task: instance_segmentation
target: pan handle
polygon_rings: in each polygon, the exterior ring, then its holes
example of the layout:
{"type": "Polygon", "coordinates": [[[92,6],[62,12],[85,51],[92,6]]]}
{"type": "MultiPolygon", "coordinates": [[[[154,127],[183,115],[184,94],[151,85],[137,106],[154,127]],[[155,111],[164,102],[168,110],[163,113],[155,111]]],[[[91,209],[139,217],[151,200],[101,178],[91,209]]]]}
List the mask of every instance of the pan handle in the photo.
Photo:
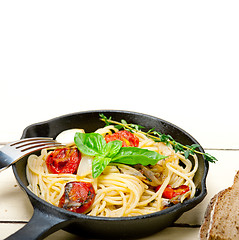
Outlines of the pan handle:
{"type": "Polygon", "coordinates": [[[5,240],[40,240],[45,238],[51,234],[64,227],[68,225],[69,223],[66,219],[60,218],[56,216],[50,215],[48,215],[37,208],[35,208],[34,211],[33,215],[29,222],[23,227],[15,233],[6,238],[5,240]]]}

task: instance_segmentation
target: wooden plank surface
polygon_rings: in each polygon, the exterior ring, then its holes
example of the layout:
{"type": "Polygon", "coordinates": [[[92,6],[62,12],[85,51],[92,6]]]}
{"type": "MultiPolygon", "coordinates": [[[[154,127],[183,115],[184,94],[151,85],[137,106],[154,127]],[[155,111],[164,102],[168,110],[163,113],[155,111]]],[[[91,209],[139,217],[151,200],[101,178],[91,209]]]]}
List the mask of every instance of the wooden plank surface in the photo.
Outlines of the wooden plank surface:
{"type": "MultiPolygon", "coordinates": [[[[150,236],[146,238],[141,238],[141,240],[154,240],[158,239],[167,240],[176,238],[182,240],[198,240],[198,228],[187,228],[179,227],[181,228],[176,227],[172,227],[164,230],[157,234],[150,236]]],[[[44,239],[49,240],[55,240],[53,239],[62,240],[84,240],[84,238],[75,235],[64,231],[62,230],[57,231],[59,232],[54,233],[46,238],[44,239]]],[[[8,236],[12,233],[24,226],[24,224],[20,224],[16,223],[17,224],[11,224],[7,223],[5,224],[1,224],[0,227],[1,237],[3,237],[3,239],[8,236]]],[[[95,239],[88,239],[91,240],[97,240],[95,239]]]]}

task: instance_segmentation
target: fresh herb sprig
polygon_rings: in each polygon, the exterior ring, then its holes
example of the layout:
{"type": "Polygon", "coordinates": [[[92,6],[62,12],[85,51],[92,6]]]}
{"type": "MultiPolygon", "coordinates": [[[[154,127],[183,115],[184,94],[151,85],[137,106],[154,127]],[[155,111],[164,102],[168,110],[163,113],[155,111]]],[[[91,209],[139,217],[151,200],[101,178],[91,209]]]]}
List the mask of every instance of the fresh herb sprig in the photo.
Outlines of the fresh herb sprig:
{"type": "Polygon", "coordinates": [[[121,129],[119,128],[123,128],[132,132],[139,131],[146,136],[156,141],[165,143],[166,145],[170,145],[174,148],[175,152],[180,152],[184,154],[185,158],[188,158],[191,153],[191,155],[196,154],[200,154],[204,156],[205,160],[209,161],[208,162],[214,163],[218,160],[215,157],[207,153],[202,152],[198,150],[196,150],[199,146],[198,144],[186,145],[184,145],[176,141],[172,138],[172,136],[161,133],[157,131],[154,130],[156,129],[151,129],[147,132],[141,131],[144,127],[139,125],[128,123],[124,120],[121,120],[121,122],[115,121],[111,119],[111,117],[107,118],[104,114],[100,114],[100,119],[105,122],[106,125],[114,124],[116,128],[121,129]]]}

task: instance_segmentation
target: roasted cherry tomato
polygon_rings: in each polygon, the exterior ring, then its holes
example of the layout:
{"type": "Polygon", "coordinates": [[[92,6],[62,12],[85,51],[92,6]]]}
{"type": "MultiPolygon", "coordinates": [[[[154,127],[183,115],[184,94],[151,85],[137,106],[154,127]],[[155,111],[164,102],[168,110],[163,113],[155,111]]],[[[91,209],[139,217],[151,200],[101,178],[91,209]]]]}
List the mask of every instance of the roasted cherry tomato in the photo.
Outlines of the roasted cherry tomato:
{"type": "Polygon", "coordinates": [[[80,182],[74,181],[76,182],[68,182],[65,186],[65,191],[59,202],[58,206],[72,212],[81,213],[83,213],[87,211],[93,203],[95,198],[95,191],[91,183],[85,182],[80,182]]]}
{"type": "MultiPolygon", "coordinates": [[[[189,187],[185,185],[182,185],[176,188],[172,188],[169,184],[165,189],[162,195],[162,197],[169,199],[171,199],[176,196],[181,195],[189,191],[189,187]]],[[[161,186],[160,184],[155,190],[158,191],[161,186]]]]}
{"type": "Polygon", "coordinates": [[[122,141],[122,147],[130,147],[128,146],[134,147],[138,147],[139,143],[139,139],[130,132],[126,130],[122,130],[115,133],[106,135],[105,138],[105,139],[107,143],[111,141],[118,140],[122,141]]]}
{"type": "Polygon", "coordinates": [[[61,173],[72,173],[72,174],[76,173],[78,167],[81,159],[81,156],[79,150],[76,148],[60,148],[62,149],[57,149],[53,151],[53,152],[49,154],[46,160],[46,164],[50,173],[58,174],[61,173]]]}

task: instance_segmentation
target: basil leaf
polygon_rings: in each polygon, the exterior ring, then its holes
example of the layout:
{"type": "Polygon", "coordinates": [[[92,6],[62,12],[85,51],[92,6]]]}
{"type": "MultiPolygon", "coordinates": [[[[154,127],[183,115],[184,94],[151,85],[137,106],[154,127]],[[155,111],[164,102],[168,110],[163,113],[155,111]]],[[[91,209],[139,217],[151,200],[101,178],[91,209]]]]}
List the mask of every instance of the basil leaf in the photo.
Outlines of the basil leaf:
{"type": "Polygon", "coordinates": [[[111,160],[111,158],[109,158],[102,156],[99,155],[99,156],[94,157],[92,164],[92,174],[93,178],[97,178],[104,170],[107,165],[108,165],[111,160]]]}
{"type": "Polygon", "coordinates": [[[122,146],[122,141],[116,140],[114,141],[112,141],[106,144],[102,153],[105,157],[107,157],[111,158],[115,156],[120,150],[122,146]]]}
{"type": "Polygon", "coordinates": [[[104,150],[106,143],[106,142],[102,135],[101,135],[97,133],[79,133],[79,132],[75,134],[74,140],[76,145],[80,151],[84,154],[91,156],[95,156],[99,154],[102,154],[103,149],[104,150]]]}
{"type": "Polygon", "coordinates": [[[81,152],[86,155],[94,156],[92,164],[92,174],[93,178],[97,177],[103,172],[105,168],[110,162],[121,163],[132,165],[138,164],[147,165],[154,165],[160,160],[166,158],[166,156],[161,155],[156,152],[145,149],[134,147],[122,147],[122,142],[118,140],[112,141],[107,144],[103,136],[97,133],[76,133],[74,139],[76,145],[81,152]]]}
{"type": "Polygon", "coordinates": [[[143,149],[135,147],[122,147],[118,153],[112,158],[111,162],[128,164],[130,165],[141,164],[145,166],[148,165],[155,165],[158,161],[167,157],[167,156],[160,155],[160,154],[154,151],[146,150],[148,149],[143,149]]]}

